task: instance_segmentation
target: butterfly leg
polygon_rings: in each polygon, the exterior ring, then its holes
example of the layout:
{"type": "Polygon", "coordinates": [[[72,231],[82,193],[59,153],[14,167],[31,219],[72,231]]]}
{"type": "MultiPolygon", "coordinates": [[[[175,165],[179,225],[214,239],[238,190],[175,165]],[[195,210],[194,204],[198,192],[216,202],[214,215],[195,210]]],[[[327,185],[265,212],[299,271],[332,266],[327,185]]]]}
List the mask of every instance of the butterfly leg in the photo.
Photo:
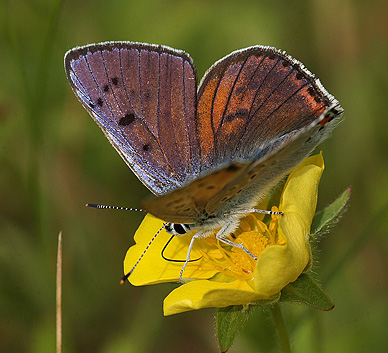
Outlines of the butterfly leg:
{"type": "Polygon", "coordinates": [[[277,211],[262,210],[260,209],[252,208],[250,209],[233,211],[227,214],[234,215],[239,214],[243,214],[245,215],[249,213],[259,213],[269,215],[283,215],[283,212],[277,211]]]}
{"type": "Polygon", "coordinates": [[[233,230],[234,226],[235,226],[233,222],[222,227],[218,232],[216,236],[216,239],[224,243],[229,245],[240,249],[244,251],[255,260],[257,260],[257,257],[241,244],[233,242],[225,237],[225,235],[230,234],[233,230]]]}
{"type": "Polygon", "coordinates": [[[180,282],[183,282],[183,273],[187,265],[190,260],[190,256],[191,252],[195,239],[197,239],[203,237],[203,232],[196,232],[198,233],[194,234],[190,242],[187,254],[186,260],[180,272],[179,278],[180,282]]]}

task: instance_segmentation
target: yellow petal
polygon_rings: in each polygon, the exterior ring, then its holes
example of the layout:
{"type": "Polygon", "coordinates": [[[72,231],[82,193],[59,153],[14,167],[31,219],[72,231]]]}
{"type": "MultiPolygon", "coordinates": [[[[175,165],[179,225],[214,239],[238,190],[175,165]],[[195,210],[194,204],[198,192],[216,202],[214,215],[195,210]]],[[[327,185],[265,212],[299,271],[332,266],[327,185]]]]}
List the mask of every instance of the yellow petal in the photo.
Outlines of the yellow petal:
{"type": "MultiPolygon", "coordinates": [[[[124,260],[124,272],[128,273],[140,258],[140,260],[136,268],[128,279],[131,284],[139,286],[164,282],[173,282],[178,280],[180,272],[186,258],[188,246],[191,238],[189,235],[179,236],[174,237],[163,252],[163,249],[171,237],[164,229],[158,234],[152,244],[148,247],[149,242],[162,227],[164,223],[159,219],[147,214],[135,234],[134,239],[136,244],[129,249],[124,260]],[[162,256],[172,260],[179,260],[182,262],[177,262],[166,260],[162,256]],[[147,250],[144,254],[145,248],[147,250]]],[[[208,246],[204,239],[200,239],[194,243],[191,255],[192,260],[198,259],[200,260],[188,263],[183,276],[195,279],[202,279],[211,277],[218,272],[203,259],[199,250],[208,246]]]]}
{"type": "Polygon", "coordinates": [[[285,185],[280,202],[279,208],[284,212],[290,213],[294,212],[300,215],[308,228],[309,229],[315,213],[318,195],[318,187],[320,179],[324,169],[324,163],[322,153],[308,158],[297,167],[290,175],[285,185]]]}
{"type": "Polygon", "coordinates": [[[164,300],[164,314],[166,316],[187,311],[210,307],[225,307],[231,305],[238,305],[252,303],[259,300],[268,299],[268,296],[263,296],[253,290],[246,281],[240,280],[236,280],[232,282],[226,283],[217,282],[205,280],[200,280],[196,281],[190,282],[173,290],[164,300]]]}
{"type": "MultiPolygon", "coordinates": [[[[307,240],[311,222],[315,212],[317,197],[317,189],[324,166],[322,156],[318,155],[308,159],[295,169],[290,175],[283,191],[279,208],[285,214],[279,218],[278,233],[285,241],[285,245],[272,245],[266,248],[260,255],[255,269],[254,280],[249,282],[241,279],[235,280],[233,278],[217,272],[211,265],[202,259],[188,264],[184,277],[190,277],[198,280],[187,283],[171,292],[165,300],[164,305],[165,316],[190,310],[208,307],[223,307],[231,305],[247,304],[260,300],[270,299],[277,296],[281,290],[289,283],[295,281],[305,268],[309,261],[310,252],[307,240]]],[[[149,284],[177,280],[183,263],[167,261],[162,257],[162,252],[165,257],[176,260],[186,258],[186,251],[192,235],[176,237],[166,250],[162,250],[171,236],[163,230],[156,238],[129,279],[135,285],[149,284]]],[[[135,235],[136,245],[129,249],[125,261],[125,271],[129,271],[142,255],[150,240],[162,226],[162,222],[148,214],[135,235]]],[[[201,258],[201,249],[207,252],[217,250],[210,247],[206,240],[200,239],[195,242],[191,258],[201,258]]]]}
{"type": "Polygon", "coordinates": [[[286,241],[286,245],[275,245],[267,247],[260,256],[256,265],[254,281],[256,292],[273,296],[289,283],[295,281],[305,268],[309,261],[310,254],[308,242],[308,235],[312,219],[314,215],[317,201],[317,192],[320,178],[324,168],[322,154],[308,158],[290,174],[283,191],[279,208],[285,214],[279,220],[278,232],[286,241]]]}

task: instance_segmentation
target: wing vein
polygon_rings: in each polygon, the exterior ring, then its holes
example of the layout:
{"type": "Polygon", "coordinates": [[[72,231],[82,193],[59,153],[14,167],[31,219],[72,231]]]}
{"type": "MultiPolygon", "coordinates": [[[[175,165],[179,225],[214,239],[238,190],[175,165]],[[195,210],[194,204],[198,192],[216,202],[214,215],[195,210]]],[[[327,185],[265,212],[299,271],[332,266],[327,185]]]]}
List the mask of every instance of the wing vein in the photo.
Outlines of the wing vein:
{"type": "MultiPolygon", "coordinates": [[[[256,115],[257,113],[262,107],[274,93],[279,87],[291,74],[296,69],[292,69],[276,86],[265,99],[262,103],[255,111],[252,115],[256,115]]],[[[288,100],[288,98],[284,100],[283,101],[274,111],[275,111],[283,104],[288,100]]],[[[301,89],[297,89],[289,98],[299,91],[301,89]]],[[[280,61],[278,61],[274,67],[277,66],[280,61]]],[[[272,112],[268,115],[270,115],[274,112],[272,112]]],[[[303,88],[306,84],[302,86],[303,88]]]]}
{"type": "MultiPolygon", "coordinates": [[[[100,99],[101,97],[103,98],[106,105],[107,106],[110,113],[112,117],[114,117],[114,113],[112,112],[111,108],[108,103],[105,97],[102,93],[102,91],[96,79],[88,61],[88,59],[85,55],[85,61],[88,68],[91,76],[96,85],[100,95],[100,99]]],[[[100,110],[101,110],[101,108],[97,108],[100,110]]],[[[102,118],[100,115],[99,116],[102,118]]],[[[102,53],[101,54],[102,56],[102,53]]],[[[98,104],[97,105],[98,107],[98,104]]]]}
{"type": "Polygon", "coordinates": [[[232,95],[233,95],[235,85],[240,76],[243,69],[248,59],[248,57],[246,57],[243,63],[240,68],[238,73],[236,76],[229,94],[225,105],[224,112],[222,113],[222,117],[221,121],[220,126],[221,127],[224,121],[225,116],[225,112],[226,112],[232,95]]]}
{"type": "MultiPolygon", "coordinates": [[[[122,64],[122,57],[121,50],[119,50],[120,71],[121,75],[121,80],[123,87],[124,93],[131,107],[133,112],[135,112],[137,116],[138,116],[137,112],[135,110],[132,102],[128,93],[127,87],[124,78],[124,76],[122,64]]],[[[155,174],[159,176],[160,176],[159,180],[162,180],[166,178],[159,172],[155,169],[154,169],[152,173],[149,173],[141,164],[137,163],[137,167],[141,168],[145,174],[149,175],[151,178],[155,178],[155,174]]],[[[145,159],[138,153],[136,151],[132,146],[130,142],[129,145],[134,155],[144,163],[145,163],[145,159]]],[[[144,123],[143,118],[144,117],[140,116],[141,122],[142,120],[144,126],[147,130],[153,139],[158,143],[157,139],[156,138],[152,132],[148,127],[148,125],[144,123]]],[[[123,136],[125,141],[129,141],[124,137],[126,136],[123,136]]]]}
{"type": "MultiPolygon", "coordinates": [[[[158,133],[159,131],[160,126],[159,122],[161,117],[160,115],[161,107],[160,109],[160,104],[161,74],[161,55],[162,54],[158,53],[159,77],[158,75],[158,94],[157,96],[158,100],[157,104],[158,110],[158,114],[157,118],[158,122],[158,133]]],[[[160,137],[158,135],[159,144],[160,142],[160,147],[167,162],[180,181],[181,179],[180,175],[176,172],[176,171],[165,151],[164,147],[160,141],[160,137]]],[[[167,71],[169,74],[169,78],[171,82],[171,71],[170,69],[170,73],[168,69],[168,65],[170,57],[171,56],[167,55],[167,62],[166,60],[167,66],[167,71]]],[[[171,111],[171,101],[170,103],[170,113],[171,111]]],[[[174,143],[176,149],[176,139],[174,143]]]]}
{"type": "MultiPolygon", "coordinates": [[[[264,83],[267,79],[270,73],[272,72],[279,62],[278,60],[271,68],[267,73],[263,79],[260,85],[257,90],[254,98],[252,102],[252,105],[249,112],[249,118],[251,118],[253,114],[252,115],[252,111],[254,103],[255,102],[259,92],[264,83]]],[[[261,108],[264,103],[268,98],[270,95],[261,103],[261,104],[257,110],[256,111],[261,108]]]]}
{"type": "MultiPolygon", "coordinates": [[[[212,96],[211,111],[211,126],[214,138],[214,141],[216,138],[216,133],[214,123],[213,115],[215,98],[217,94],[219,88],[223,77],[225,72],[228,67],[226,64],[219,76],[220,77],[217,83],[217,85],[214,91],[213,98],[212,96]]],[[[213,161],[216,157],[216,144],[214,144],[213,153],[213,161]]],[[[229,58],[228,63],[229,65],[230,60],[229,58]]]]}

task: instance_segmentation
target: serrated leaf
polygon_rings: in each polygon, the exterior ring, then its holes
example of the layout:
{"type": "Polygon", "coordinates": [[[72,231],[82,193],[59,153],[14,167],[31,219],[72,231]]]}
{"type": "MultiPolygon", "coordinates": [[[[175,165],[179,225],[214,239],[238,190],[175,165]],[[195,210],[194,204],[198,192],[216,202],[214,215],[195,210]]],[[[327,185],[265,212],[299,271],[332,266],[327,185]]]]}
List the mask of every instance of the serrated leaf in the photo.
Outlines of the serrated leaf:
{"type": "Polygon", "coordinates": [[[295,282],[290,283],[284,288],[281,293],[280,302],[298,302],[303,303],[324,311],[328,311],[334,308],[334,304],[333,303],[328,296],[312,277],[306,273],[302,273],[295,282]]]}
{"type": "Polygon", "coordinates": [[[329,228],[336,223],[342,214],[345,210],[345,207],[349,201],[351,192],[351,188],[350,187],[344,191],[332,204],[328,206],[324,209],[316,213],[312,222],[311,229],[311,236],[316,237],[323,234],[328,231],[329,228]]]}
{"type": "Polygon", "coordinates": [[[226,352],[231,346],[236,336],[244,326],[248,318],[249,314],[249,306],[238,305],[236,306],[230,306],[223,308],[219,308],[217,312],[216,319],[216,323],[217,337],[220,348],[222,352],[226,352]]]}

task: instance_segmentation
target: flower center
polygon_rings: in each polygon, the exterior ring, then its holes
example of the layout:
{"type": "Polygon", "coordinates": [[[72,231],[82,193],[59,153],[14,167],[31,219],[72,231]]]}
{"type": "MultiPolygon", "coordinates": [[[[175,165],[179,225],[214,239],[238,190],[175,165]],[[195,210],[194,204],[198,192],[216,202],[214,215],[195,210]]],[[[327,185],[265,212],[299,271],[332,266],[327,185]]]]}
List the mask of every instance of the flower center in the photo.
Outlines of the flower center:
{"type": "MultiPolygon", "coordinates": [[[[284,239],[279,239],[277,232],[277,226],[280,215],[273,215],[268,226],[256,217],[255,214],[248,214],[241,222],[240,226],[237,230],[231,237],[232,241],[243,246],[258,258],[264,249],[272,245],[278,244],[280,245],[285,244],[284,239]]],[[[202,254],[209,262],[213,264],[218,271],[224,274],[238,279],[249,280],[253,279],[256,262],[247,252],[242,249],[232,246],[232,247],[218,241],[214,238],[207,238],[208,242],[217,247],[217,250],[202,254]]],[[[271,211],[278,211],[277,207],[273,207],[271,211]]]]}

